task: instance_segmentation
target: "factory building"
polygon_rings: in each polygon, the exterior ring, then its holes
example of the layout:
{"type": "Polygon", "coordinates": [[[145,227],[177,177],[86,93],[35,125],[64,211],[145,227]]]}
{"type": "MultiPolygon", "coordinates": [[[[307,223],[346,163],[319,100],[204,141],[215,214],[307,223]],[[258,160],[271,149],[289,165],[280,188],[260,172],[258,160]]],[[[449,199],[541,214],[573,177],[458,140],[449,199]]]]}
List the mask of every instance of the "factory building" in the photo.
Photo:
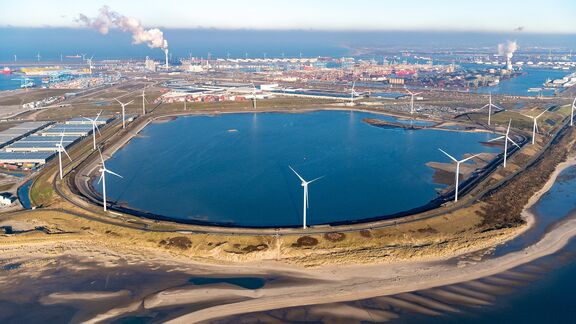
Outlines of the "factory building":
{"type": "Polygon", "coordinates": [[[47,126],[50,123],[44,122],[26,122],[21,124],[14,126],[6,130],[0,132],[0,147],[3,147],[20,139],[34,132],[47,126]]]}
{"type": "MultiPolygon", "coordinates": [[[[42,165],[46,163],[57,154],[58,150],[57,145],[61,140],[65,149],[92,133],[92,126],[91,122],[85,123],[86,119],[74,118],[62,123],[57,123],[46,127],[49,123],[25,123],[10,129],[6,131],[11,141],[6,143],[4,149],[0,151],[0,163],[4,168],[13,169],[23,168],[26,169],[33,169],[38,165],[42,165]]],[[[105,125],[110,119],[104,119],[98,122],[101,126],[105,125]]]]}

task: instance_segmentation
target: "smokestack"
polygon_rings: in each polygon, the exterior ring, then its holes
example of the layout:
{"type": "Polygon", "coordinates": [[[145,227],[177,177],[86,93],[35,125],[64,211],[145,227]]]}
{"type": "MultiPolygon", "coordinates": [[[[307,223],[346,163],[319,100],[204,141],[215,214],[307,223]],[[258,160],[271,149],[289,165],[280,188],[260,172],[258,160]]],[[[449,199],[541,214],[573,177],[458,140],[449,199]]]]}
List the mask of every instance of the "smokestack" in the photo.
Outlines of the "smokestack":
{"type": "Polygon", "coordinates": [[[508,41],[507,44],[499,44],[498,47],[498,52],[500,56],[505,56],[506,58],[506,69],[508,70],[512,70],[512,61],[511,61],[515,51],[518,49],[518,45],[517,45],[516,41],[508,41]]]}
{"type": "Polygon", "coordinates": [[[164,48],[165,58],[165,67],[168,68],[169,66],[169,62],[168,55],[169,51],[168,48],[164,48]]]}

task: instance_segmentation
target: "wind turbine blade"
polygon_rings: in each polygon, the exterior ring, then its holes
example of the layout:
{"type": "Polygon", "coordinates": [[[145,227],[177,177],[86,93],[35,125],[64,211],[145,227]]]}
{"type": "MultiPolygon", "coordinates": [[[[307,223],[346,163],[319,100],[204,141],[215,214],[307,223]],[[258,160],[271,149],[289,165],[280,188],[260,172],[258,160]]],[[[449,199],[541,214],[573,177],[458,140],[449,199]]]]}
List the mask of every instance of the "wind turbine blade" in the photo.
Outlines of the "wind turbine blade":
{"type": "Polygon", "coordinates": [[[109,173],[118,177],[123,178],[122,176],[114,172],[107,169],[104,169],[105,172],[109,173]]]}
{"type": "Polygon", "coordinates": [[[521,147],[513,140],[509,137],[508,136],[508,140],[512,143],[519,148],[521,147]]]}
{"type": "Polygon", "coordinates": [[[509,124],[507,128],[506,136],[507,138],[510,130],[511,124],[511,118],[509,121],[509,124]]]}
{"type": "Polygon", "coordinates": [[[518,114],[521,114],[522,116],[526,116],[525,117],[533,119],[535,117],[521,113],[518,114]]]}
{"type": "Polygon", "coordinates": [[[440,151],[450,158],[452,160],[455,162],[457,162],[459,161],[452,156],[446,152],[439,148],[439,152],[440,151]]]}
{"type": "Polygon", "coordinates": [[[534,118],[539,118],[540,117],[549,110],[547,109],[545,110],[537,116],[534,118]]]}
{"type": "Polygon", "coordinates": [[[310,184],[325,177],[326,176],[322,176],[317,178],[316,178],[306,183],[310,184]]]}
{"type": "Polygon", "coordinates": [[[116,98],[113,99],[116,100],[119,104],[123,105],[123,103],[116,98]]]}
{"type": "Polygon", "coordinates": [[[93,120],[89,118],[85,117],[83,117],[84,119],[89,121],[93,122],[93,120]]]}
{"type": "Polygon", "coordinates": [[[505,136],[501,136],[490,140],[487,141],[490,142],[491,142],[503,139],[505,138],[505,136]]]}
{"type": "Polygon", "coordinates": [[[297,175],[297,176],[302,182],[306,182],[291,166],[288,167],[297,175]]]}
{"type": "Polygon", "coordinates": [[[101,172],[101,176],[100,176],[98,181],[97,184],[101,184],[100,183],[102,180],[104,176],[104,172],[102,170],[101,172]]]}
{"type": "Polygon", "coordinates": [[[133,100],[125,104],[126,106],[133,103],[135,101],[133,100]]]}
{"type": "Polygon", "coordinates": [[[99,129],[99,126],[96,124],[94,124],[96,131],[97,129],[98,134],[102,135],[99,129]]]}
{"type": "Polygon", "coordinates": [[[460,161],[458,162],[463,163],[480,155],[481,154],[476,154],[472,156],[471,156],[460,161]]]}
{"type": "Polygon", "coordinates": [[[97,115],[95,119],[93,120],[96,121],[97,121],[100,116],[102,112],[102,109],[97,115]]]}
{"type": "Polygon", "coordinates": [[[61,148],[62,150],[66,155],[68,157],[71,162],[72,160],[65,148],[62,146],[61,148]]]}

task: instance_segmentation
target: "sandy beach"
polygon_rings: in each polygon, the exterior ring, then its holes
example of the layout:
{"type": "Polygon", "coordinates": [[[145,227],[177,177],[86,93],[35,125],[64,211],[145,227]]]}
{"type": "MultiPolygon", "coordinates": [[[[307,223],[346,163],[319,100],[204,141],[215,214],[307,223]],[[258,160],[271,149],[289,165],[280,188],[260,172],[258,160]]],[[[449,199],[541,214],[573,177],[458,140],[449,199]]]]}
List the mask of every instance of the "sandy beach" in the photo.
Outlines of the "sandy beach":
{"type": "MultiPolygon", "coordinates": [[[[24,255],[30,259],[39,258],[31,265],[22,269],[23,275],[37,267],[47,267],[47,261],[40,261],[48,255],[58,256],[61,249],[67,257],[77,260],[89,260],[107,268],[117,267],[121,262],[129,264],[147,264],[151,266],[167,266],[176,271],[201,274],[205,276],[252,276],[289,278],[291,283],[267,285],[259,289],[247,289],[227,284],[213,284],[202,286],[190,286],[158,288],[150,287],[151,292],[130,299],[124,291],[110,292],[93,291],[82,293],[64,291],[48,295],[42,300],[46,303],[80,303],[90,297],[97,297],[108,302],[118,299],[112,306],[96,314],[88,312],[79,318],[83,321],[96,322],[114,318],[140,310],[156,310],[202,304],[208,301],[214,304],[178,316],[168,322],[175,323],[205,322],[228,316],[298,306],[325,304],[326,308],[318,307],[314,309],[321,314],[334,312],[328,304],[377,297],[384,302],[400,302],[386,296],[412,292],[464,282],[497,274],[559,251],[576,233],[576,219],[568,218],[552,229],[537,242],[523,250],[492,258],[488,257],[478,261],[454,262],[454,255],[422,260],[360,265],[327,265],[310,268],[270,260],[254,262],[213,264],[207,264],[198,259],[193,260],[172,254],[168,251],[152,250],[137,246],[120,246],[96,244],[81,236],[68,235],[68,241],[50,242],[39,240],[34,244],[4,244],[1,249],[2,259],[16,261],[24,255]]],[[[576,158],[572,157],[565,162],[559,164],[542,189],[532,196],[523,213],[528,225],[521,228],[517,234],[535,224],[534,216],[529,211],[530,207],[551,188],[559,174],[566,168],[576,164],[576,158]]],[[[466,302],[481,305],[485,303],[480,292],[474,292],[479,298],[467,297],[466,302]]],[[[366,318],[360,309],[349,308],[350,313],[360,319],[366,318]]],[[[383,311],[377,315],[383,320],[394,318],[395,314],[383,311]]],[[[445,295],[445,291],[436,293],[445,295]]],[[[445,298],[457,298],[452,295],[445,298]]]]}
{"type": "MultiPolygon", "coordinates": [[[[368,298],[426,289],[468,281],[500,273],[558,251],[576,234],[576,219],[571,218],[564,221],[546,234],[541,240],[523,250],[461,267],[432,264],[424,262],[408,263],[397,265],[377,265],[338,267],[334,266],[311,270],[291,270],[291,273],[300,272],[304,275],[314,275],[319,278],[331,278],[329,282],[308,287],[270,290],[262,289],[256,297],[246,301],[207,308],[174,319],[168,323],[181,323],[200,322],[221,317],[244,313],[296,306],[331,303],[368,298]]],[[[544,194],[551,188],[558,175],[566,168],[576,164],[576,159],[573,157],[557,167],[553,175],[542,189],[534,195],[525,209],[524,216],[531,227],[534,223],[534,216],[528,209],[544,194]]],[[[169,301],[164,294],[164,303],[180,302],[178,295],[169,301]]],[[[198,299],[191,298],[188,302],[198,302],[198,299]]],[[[268,270],[279,270],[275,266],[268,270]]],[[[203,298],[211,295],[207,294],[203,298]]]]}

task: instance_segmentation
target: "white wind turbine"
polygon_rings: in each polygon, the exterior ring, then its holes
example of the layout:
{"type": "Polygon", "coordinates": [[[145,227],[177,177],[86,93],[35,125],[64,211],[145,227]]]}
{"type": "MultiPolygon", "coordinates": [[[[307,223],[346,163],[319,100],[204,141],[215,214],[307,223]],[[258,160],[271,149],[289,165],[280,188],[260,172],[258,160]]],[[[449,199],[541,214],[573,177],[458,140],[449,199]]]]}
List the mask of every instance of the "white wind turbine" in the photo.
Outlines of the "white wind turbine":
{"type": "Polygon", "coordinates": [[[143,115],[147,114],[146,113],[146,108],[145,104],[148,103],[149,103],[146,98],[145,96],[145,92],[146,86],[144,89],[143,87],[142,94],[142,103],[143,115]]]}
{"type": "Polygon", "coordinates": [[[101,161],[102,167],[98,170],[101,174],[100,179],[99,177],[98,184],[102,181],[103,203],[103,207],[104,211],[107,211],[106,192],[106,180],[105,173],[108,173],[114,175],[118,177],[123,178],[122,176],[112,171],[107,169],[105,166],[105,164],[101,151],[99,150],[101,161]]]}
{"type": "Polygon", "coordinates": [[[503,166],[506,167],[507,160],[508,142],[509,141],[513,144],[520,148],[520,146],[514,141],[509,137],[509,135],[511,124],[511,120],[510,118],[509,124],[507,128],[506,134],[503,136],[498,137],[491,140],[489,140],[489,142],[496,141],[501,139],[505,139],[504,157],[503,166]]]}
{"type": "Polygon", "coordinates": [[[497,109],[504,110],[504,109],[492,103],[492,99],[491,92],[489,94],[489,103],[480,108],[479,110],[483,109],[487,107],[488,107],[489,111],[488,112],[488,125],[492,125],[491,124],[492,106],[493,107],[497,109]]]}
{"type": "Polygon", "coordinates": [[[574,124],[574,112],[576,109],[576,98],[575,98],[572,104],[571,111],[571,117],[570,126],[573,126],[574,124]]]}
{"type": "Polygon", "coordinates": [[[93,60],[94,54],[91,58],[87,59],[86,60],[89,66],[89,73],[92,74],[93,68],[93,60]]]}
{"type": "Polygon", "coordinates": [[[477,154],[461,160],[458,160],[452,156],[441,149],[438,149],[456,163],[455,180],[455,200],[453,201],[458,202],[459,185],[460,165],[465,162],[478,156],[480,154],[477,154]]]}
{"type": "Polygon", "coordinates": [[[62,156],[62,152],[64,152],[71,162],[72,160],[71,158],[65,149],[63,143],[64,136],[64,132],[62,132],[60,142],[56,144],[57,152],[58,152],[59,166],[59,174],[61,181],[63,178],[63,173],[62,156]]]}
{"type": "Polygon", "coordinates": [[[252,84],[251,82],[253,90],[252,92],[253,96],[252,103],[253,101],[253,108],[255,111],[257,106],[256,103],[256,88],[253,82],[252,84]]]}
{"type": "Polygon", "coordinates": [[[355,81],[354,81],[351,89],[350,104],[350,106],[354,106],[355,104],[354,99],[355,101],[355,97],[354,97],[356,93],[355,90],[355,81]]]}
{"type": "Polygon", "coordinates": [[[405,89],[411,96],[411,101],[410,114],[414,114],[414,100],[415,96],[420,94],[422,93],[414,93],[410,91],[406,88],[405,89]]]}
{"type": "Polygon", "coordinates": [[[116,101],[121,105],[122,109],[122,125],[124,129],[125,127],[125,106],[126,106],[134,102],[134,100],[131,101],[127,103],[123,103],[117,99],[115,98],[116,101]]]}
{"type": "Polygon", "coordinates": [[[324,177],[319,177],[310,181],[307,181],[302,178],[290,165],[289,167],[297,176],[301,181],[301,185],[303,188],[303,229],[307,229],[307,210],[309,206],[308,193],[308,186],[311,182],[312,183],[324,177]]]}
{"type": "Polygon", "coordinates": [[[102,111],[100,111],[96,116],[94,119],[89,118],[85,117],[84,118],[92,123],[93,144],[93,149],[96,150],[96,132],[100,133],[99,126],[98,128],[97,121],[102,111]]]}
{"type": "Polygon", "coordinates": [[[537,119],[549,110],[546,110],[534,117],[529,115],[521,114],[522,115],[526,117],[531,118],[533,121],[533,126],[532,141],[532,145],[536,144],[535,143],[535,136],[537,132],[539,132],[537,123],[537,119]]]}

